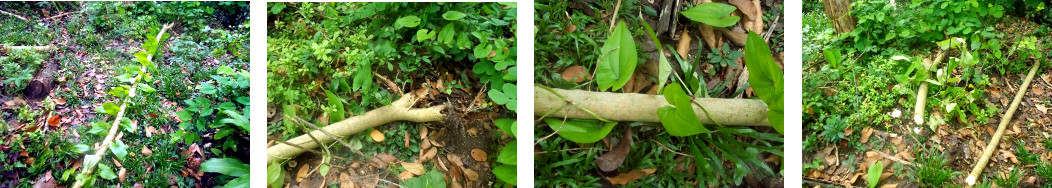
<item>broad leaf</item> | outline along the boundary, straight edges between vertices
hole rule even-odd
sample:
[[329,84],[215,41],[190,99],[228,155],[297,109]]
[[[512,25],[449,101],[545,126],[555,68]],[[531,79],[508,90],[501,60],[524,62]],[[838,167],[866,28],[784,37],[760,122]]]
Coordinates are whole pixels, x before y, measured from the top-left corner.
[[619,90],[628,82],[636,67],[638,59],[634,40],[624,21],[621,21],[611,34],[601,49],[602,54],[597,68],[596,77],[597,82],[601,91],[612,90]]
[[515,137],[517,127],[515,119],[506,118],[502,118],[494,121],[494,123],[497,127],[505,132],[511,136],[511,137]]
[[250,185],[250,177],[249,175],[245,175],[230,181],[222,187],[225,188],[248,188]]
[[430,31],[427,29],[421,29],[417,31],[416,36],[417,40],[419,41],[423,41],[431,38],[435,36],[435,31]]
[[838,50],[834,49],[826,49],[828,50],[823,50],[823,54],[830,65],[835,68],[837,67],[841,58],[841,54]]
[[115,173],[114,173],[111,167],[105,164],[99,164],[98,169],[100,177],[101,177],[108,180],[113,180],[118,177],[116,175]]
[[783,129],[783,117],[784,113],[783,108],[783,94],[784,90],[783,81],[783,74],[781,70],[774,61],[769,47],[759,35],[751,31],[748,36],[745,48],[745,62],[749,72],[749,83],[761,100],[768,105],[768,119],[773,128],[780,133],[784,134]]
[[710,3],[703,3],[680,13],[692,20],[716,27],[728,27],[733,25],[739,21],[741,17],[729,15],[737,9],[737,8],[731,5],[720,3],[708,2]]
[[495,176],[500,180],[512,185],[516,185],[517,183],[516,169],[516,165],[499,165],[492,170],[492,171]]
[[507,143],[501,151],[502,152],[498,155],[497,162],[504,164],[511,165],[517,165],[517,141],[512,141],[508,143]]
[[868,187],[870,188],[874,188],[878,184],[879,180],[880,177],[883,172],[883,165],[881,161],[877,161],[876,163],[872,163],[869,167],[867,174],[867,179]]
[[330,91],[329,90],[325,90],[327,97],[328,104],[328,108],[332,108],[328,111],[329,115],[329,119],[328,122],[333,123],[341,121],[345,118],[345,110],[341,99]]
[[240,177],[249,174],[250,168],[248,165],[243,163],[237,159],[229,158],[213,158],[206,161],[200,165],[200,170],[207,172],[214,172],[230,176],[236,177]]
[[442,174],[436,170],[432,170],[420,176],[411,178],[406,180],[405,183],[406,187],[434,188],[445,188],[446,184],[445,180]]
[[128,154],[127,149],[127,145],[126,145],[120,140],[116,140],[115,142],[111,143],[110,147],[110,151],[122,161],[124,161],[126,157]]
[[659,61],[658,85],[658,92],[662,91],[671,73],[671,67],[670,63],[668,59],[664,54],[662,46],[654,31],[651,28],[648,23],[641,19],[643,22],[644,27],[651,39],[656,45],[658,47]]
[[447,11],[442,15],[444,19],[449,20],[457,20],[462,18],[466,16],[467,15],[463,13],[458,11]]
[[372,86],[372,78],[373,76],[371,70],[371,64],[366,64],[361,67],[360,66],[355,74],[353,81],[354,87],[353,85],[353,90],[356,91],[369,88]]
[[398,19],[395,23],[396,27],[415,27],[419,25],[421,21],[419,17],[415,16],[405,16],[407,17],[402,17]]
[[659,108],[657,113],[662,124],[670,135],[677,136],[689,136],[702,133],[707,133],[712,132],[701,124],[692,106],[691,98],[687,96],[681,85],[677,83],[674,83],[664,88],[663,94],[667,102],[674,106],[667,106]]
[[567,119],[564,123],[562,118],[545,118],[544,120],[552,130],[558,130],[557,134],[564,138],[577,143],[593,143],[601,139],[607,135],[618,122],[611,122],[605,123],[598,120],[590,119]]
[[282,168],[282,163],[278,163],[276,162],[268,165],[267,172],[267,184],[271,186],[272,187],[282,187],[284,184],[284,171]]

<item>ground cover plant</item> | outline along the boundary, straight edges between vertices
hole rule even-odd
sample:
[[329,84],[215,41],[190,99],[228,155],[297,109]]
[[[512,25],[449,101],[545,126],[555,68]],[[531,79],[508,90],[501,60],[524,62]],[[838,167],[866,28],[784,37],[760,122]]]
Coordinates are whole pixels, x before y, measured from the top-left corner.
[[1011,2],[994,0],[889,2],[885,1],[805,1],[804,20],[803,108],[804,168],[804,187],[842,185],[879,187],[958,187],[967,186],[990,187],[1039,187],[1052,181],[1045,173],[1052,162],[1052,153],[1044,144],[1049,136],[1048,93],[1052,80],[1046,72],[1049,66],[1047,57],[1048,41],[1041,36],[1049,31],[1042,5],[1028,1]]
[[733,1],[540,1],[535,6],[536,47],[534,112],[537,117],[535,128],[535,187],[566,187],[637,186],[679,187],[685,185],[703,187],[741,186],[750,187],[782,187],[782,74],[781,61],[782,5],[780,1]]
[[268,115],[267,184],[271,187],[312,187],[327,186],[356,187],[513,187],[516,183],[515,113],[516,109],[516,3],[382,3],[268,3],[268,86]]
[[0,187],[190,187],[247,186],[249,181],[248,115],[248,2],[6,2],[0,4],[0,82],[0,146]]

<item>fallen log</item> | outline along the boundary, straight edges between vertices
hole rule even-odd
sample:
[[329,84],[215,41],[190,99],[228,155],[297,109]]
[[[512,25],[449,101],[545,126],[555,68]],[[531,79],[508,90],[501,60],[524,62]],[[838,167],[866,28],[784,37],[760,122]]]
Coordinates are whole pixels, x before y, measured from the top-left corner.
[[978,177],[988,163],[991,156],[997,148],[1007,126],[1011,120],[1019,104],[1037,71],[1041,63],[1039,62],[1034,62],[1034,65],[1020,87],[1006,113],[1002,118],[996,131],[992,136],[990,141],[983,151],[983,153],[977,162],[975,166],[966,179],[966,183],[970,186],[974,185]]
[[[428,122],[435,121],[445,121],[446,115],[442,113],[446,107],[443,105],[434,106],[427,108],[411,108],[420,99],[425,95],[420,93],[405,94],[398,100],[387,106],[382,107],[369,111],[364,114],[346,119],[321,128],[321,130],[316,130],[286,141],[290,144],[278,144],[267,148],[267,164],[293,158],[309,149],[315,148],[321,145],[334,142],[335,138],[329,136],[323,133],[328,132],[340,136],[347,136],[355,134],[364,130],[396,121]],[[312,138],[312,136],[317,139],[316,143]],[[294,144],[298,146],[289,145]]]
[[[642,94],[626,93],[596,92],[577,90],[552,89],[556,94],[544,88],[535,86],[534,107],[535,115],[542,115],[546,114],[550,117],[566,117],[571,118],[594,119],[598,116],[604,119],[616,121],[661,122],[656,110],[662,107],[671,106],[663,96]],[[767,105],[757,99],[731,99],[709,98],[696,98],[696,102],[705,107],[711,116],[706,116],[705,111],[695,105],[693,106],[697,117],[704,124],[715,124],[713,120],[723,125],[750,126],[770,126],[767,116]],[[582,108],[564,108],[568,104],[575,105]]]

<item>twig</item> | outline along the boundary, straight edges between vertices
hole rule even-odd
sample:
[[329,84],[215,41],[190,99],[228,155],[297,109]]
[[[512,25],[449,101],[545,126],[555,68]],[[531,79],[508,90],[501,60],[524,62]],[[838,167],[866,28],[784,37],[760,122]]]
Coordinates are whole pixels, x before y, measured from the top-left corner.
[[777,22],[780,18],[781,14],[777,14],[776,18],[773,20],[772,21],[768,30],[764,35],[765,42],[769,42],[770,37],[773,33],[774,29],[775,31],[774,27],[777,26]]
[[996,149],[1002,137],[1007,126],[1015,112],[1029,85],[1036,73],[1041,63],[1035,61],[1033,66],[1026,78],[1023,82],[1014,99],[1006,113],[1002,118],[1000,122],[997,130],[992,136],[990,141],[984,150],[983,154],[969,175],[966,180],[969,186],[974,185],[977,179],[989,161],[989,159]]
[[[565,116],[564,115],[563,120],[559,127],[554,130],[554,132],[548,135],[537,140],[534,144],[534,145],[538,145],[540,142],[545,140],[553,136],[559,132],[565,125],[565,121],[566,122],[568,118]],[[567,108],[567,110],[568,112],[569,108]],[[550,128],[550,125],[549,126]]]
[[664,148],[664,149],[682,156],[693,158],[694,156],[692,155],[681,153],[677,151],[673,150],[665,145],[655,140],[649,140],[652,141],[655,143],[656,143]]
[[883,157],[887,159],[889,159],[899,163],[911,166],[915,166],[913,163],[906,161],[897,157],[893,156],[890,155],[880,151],[875,151]]
[[[481,94],[484,93],[485,90],[489,83],[490,82],[486,82],[476,95],[469,106],[466,110],[467,112],[473,111],[474,106],[476,101],[480,100]],[[466,113],[460,115],[461,118],[465,117],[468,114]]]
[[546,151],[534,152],[534,154],[544,154],[549,153],[564,152],[580,150],[586,150],[595,149],[601,151],[608,151],[605,149],[598,148],[592,147],[588,147],[590,148],[575,148],[558,150],[550,151]]
[[613,30],[615,27],[616,26],[615,23],[621,3],[621,0],[618,0],[618,1],[614,9],[614,14],[611,15],[610,25],[609,28],[609,32],[613,32]]
[[56,15],[46,18],[41,19],[40,21],[49,20],[59,18],[63,16],[69,15],[75,13],[79,13],[82,11],[75,11],[73,12],[66,12]]
[[375,72],[373,72],[373,75],[377,77],[381,80],[391,89],[393,93],[397,93],[399,96],[400,97],[404,94],[398,86],[393,82],[386,77]]
[[19,19],[23,20],[27,22],[30,22],[30,20],[29,20],[24,17],[8,12],[1,10],[0,9],[0,13],[6,14]]

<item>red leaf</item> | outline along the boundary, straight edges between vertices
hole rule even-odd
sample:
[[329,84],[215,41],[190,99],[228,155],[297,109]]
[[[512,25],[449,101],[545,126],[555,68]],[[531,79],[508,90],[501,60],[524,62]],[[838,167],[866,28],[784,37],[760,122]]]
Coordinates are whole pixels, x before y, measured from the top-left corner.
[[61,120],[61,116],[56,115],[48,118],[47,122],[49,126],[55,127],[59,125]]

